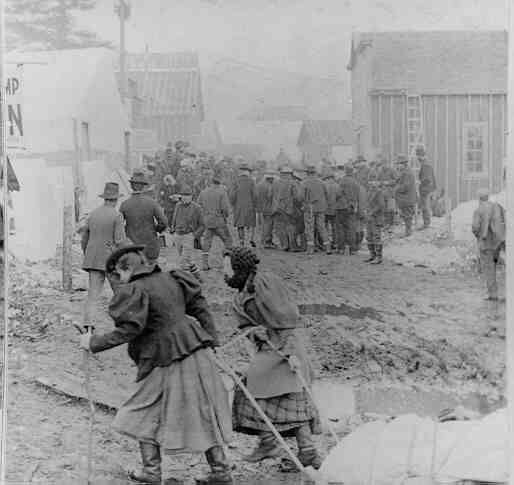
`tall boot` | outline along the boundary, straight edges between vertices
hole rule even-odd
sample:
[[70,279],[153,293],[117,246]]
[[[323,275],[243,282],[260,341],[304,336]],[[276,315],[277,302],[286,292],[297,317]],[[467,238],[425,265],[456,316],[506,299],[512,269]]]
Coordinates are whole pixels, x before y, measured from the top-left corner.
[[411,220],[410,218],[405,220],[405,237],[408,237],[412,235],[412,218]]
[[204,477],[196,478],[195,480],[197,485],[226,485],[233,484],[230,468],[224,450],[222,446],[217,445],[206,451],[205,455],[211,469],[210,473]]
[[366,263],[369,263],[374,262],[377,256],[376,248],[375,244],[368,244],[368,248],[370,253],[370,257],[363,261]]
[[140,450],[142,461],[142,471],[138,474],[131,472],[129,475],[129,479],[135,483],[152,485],[161,484],[162,479],[161,470],[161,458],[160,447],[156,444],[145,442],[139,442]]
[[310,243],[308,243],[307,246],[307,254],[309,255],[313,255],[314,253],[314,244]]
[[209,252],[205,251],[203,252],[202,253],[202,271],[208,271],[210,270],[209,261]]
[[331,243],[328,241],[324,243],[324,245],[325,251],[327,255],[331,255],[332,253]]
[[380,264],[383,262],[382,257],[383,244],[377,244],[375,245],[376,251],[376,256],[375,260],[370,264]]
[[[314,445],[309,424],[305,424],[296,429],[296,439],[299,453],[298,454],[298,458],[301,464],[305,467],[311,467],[317,470],[321,467],[322,461]],[[281,470],[285,472],[293,472],[298,471],[295,464],[288,458],[282,458]]]
[[259,443],[249,456],[244,457],[244,460],[251,463],[256,463],[261,461],[265,459],[272,458],[279,456],[282,452],[280,447],[273,433],[269,432],[263,432],[260,437]]

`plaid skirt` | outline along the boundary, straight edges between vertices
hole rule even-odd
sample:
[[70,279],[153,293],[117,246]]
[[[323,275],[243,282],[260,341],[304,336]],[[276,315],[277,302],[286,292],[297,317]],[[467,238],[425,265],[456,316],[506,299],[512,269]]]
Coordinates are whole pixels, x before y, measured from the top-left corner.
[[[313,434],[322,434],[320,419],[318,410],[312,403],[306,391],[297,393],[292,393],[270,398],[256,400],[262,410],[281,434],[285,436],[293,436],[295,429],[308,423]],[[236,388],[233,401],[232,416],[233,429],[238,432],[250,435],[257,435],[270,430],[253,406],[240,389]]]

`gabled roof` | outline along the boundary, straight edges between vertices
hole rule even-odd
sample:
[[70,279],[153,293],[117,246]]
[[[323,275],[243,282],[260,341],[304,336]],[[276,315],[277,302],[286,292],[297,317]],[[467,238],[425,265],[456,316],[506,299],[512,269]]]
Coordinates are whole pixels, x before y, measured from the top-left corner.
[[180,53],[158,54],[154,53],[142,54],[128,54],[127,59],[127,76],[137,83],[138,96],[143,99],[142,111],[141,115],[145,117],[186,115],[197,114],[203,119],[204,111],[199,64],[197,53]]
[[342,120],[310,120],[303,123],[298,139],[298,146],[309,145],[309,144],[318,145],[331,146],[352,145],[354,141],[354,132],[350,121]]
[[507,89],[507,33],[503,31],[475,31],[420,31],[355,33],[352,40],[352,49],[348,69],[352,70],[359,62],[361,53],[371,48],[371,80],[370,90],[407,90],[421,94],[472,94],[498,92],[505,93]]

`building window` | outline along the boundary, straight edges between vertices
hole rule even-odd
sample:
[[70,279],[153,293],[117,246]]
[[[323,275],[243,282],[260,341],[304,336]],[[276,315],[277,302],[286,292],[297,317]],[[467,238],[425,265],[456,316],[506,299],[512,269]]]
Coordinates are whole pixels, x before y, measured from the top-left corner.
[[463,150],[463,175],[470,178],[487,176],[488,159],[487,158],[488,153],[487,146],[487,123],[464,123]]
[[81,142],[82,160],[87,161],[91,160],[91,149],[89,131],[89,124],[85,122],[81,122]]

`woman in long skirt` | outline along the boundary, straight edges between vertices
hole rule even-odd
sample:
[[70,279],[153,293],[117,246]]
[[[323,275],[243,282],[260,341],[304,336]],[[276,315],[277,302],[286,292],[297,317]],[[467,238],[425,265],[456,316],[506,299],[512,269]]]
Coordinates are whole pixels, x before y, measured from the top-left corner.
[[140,474],[131,473],[129,478],[136,483],[160,484],[162,479],[161,466],[161,453],[204,452],[211,469],[209,476],[196,480],[201,484],[231,484],[232,480],[223,445],[230,441],[232,430],[228,393],[212,360],[212,347],[217,346],[217,332],[199,283],[190,273],[179,271],[164,272],[155,264],[149,265],[142,251],[145,246],[130,246],[114,252],[107,262],[107,273],[118,273],[121,283],[110,305],[109,312],[115,324],[115,330],[101,335],[83,335],[80,346],[96,353],[127,343],[129,356],[137,365],[137,389],[118,411],[113,426],[118,432],[136,439],[139,443],[143,466]]
[[[260,327],[263,332],[255,332],[253,339],[258,349],[256,355],[247,372],[246,383],[248,389],[264,412],[282,435],[296,437],[299,451],[298,459],[305,466],[320,467],[321,461],[313,442],[312,435],[321,433],[318,411],[303,387],[297,373],[301,374],[309,386],[313,378],[313,370],[307,354],[297,306],[292,302],[282,281],[272,273],[261,273],[257,271],[259,260],[250,249],[234,248],[230,254],[230,266],[232,274],[225,277],[227,284],[238,291],[234,301],[234,310],[240,322],[240,329],[251,326]],[[273,434],[242,392],[236,389],[233,406],[233,427],[235,431],[261,437],[258,446],[247,459],[251,463],[281,455],[280,447]],[[290,460],[284,460],[284,468],[288,471],[296,469]]]

